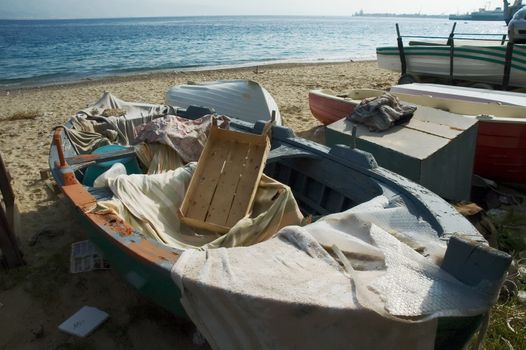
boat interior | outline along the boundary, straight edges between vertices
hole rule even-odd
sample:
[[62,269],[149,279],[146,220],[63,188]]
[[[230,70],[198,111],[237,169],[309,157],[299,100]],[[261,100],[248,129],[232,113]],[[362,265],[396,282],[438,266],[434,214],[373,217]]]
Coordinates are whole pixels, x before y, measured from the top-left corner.
[[[264,171],[266,175],[290,187],[296,201],[303,215],[314,219],[329,214],[343,211],[370,200],[379,195],[383,195],[394,201],[404,202],[410,211],[413,207],[411,201],[406,201],[387,185],[376,180],[356,167],[350,166],[351,162],[345,160],[345,153],[357,156],[360,162],[363,155],[348,148],[339,150],[344,156],[334,155],[331,160],[320,154],[328,151],[327,147],[302,139],[296,138],[290,129],[276,125],[272,130],[271,148]],[[64,151],[65,162],[74,170],[76,180],[83,185],[84,189],[99,202],[111,200],[114,195],[109,187],[95,187],[86,178],[91,166],[117,160],[132,160],[139,164],[139,172],[146,173],[148,169],[140,161],[135,150],[137,145],[126,145],[125,149],[98,154],[95,158],[92,154],[83,154],[73,145],[66,132],[59,133],[60,145]],[[246,132],[261,133],[264,122],[253,124],[232,119],[230,129]],[[63,181],[60,167],[56,166],[60,158],[57,147],[53,144],[50,160],[51,168],[58,182]],[[209,109],[197,108],[190,108],[186,110],[178,110],[178,115],[191,119],[196,119],[211,112]],[[125,129],[137,122],[127,117]],[[70,121],[64,128],[74,127]],[[318,155],[312,147],[319,150]]]

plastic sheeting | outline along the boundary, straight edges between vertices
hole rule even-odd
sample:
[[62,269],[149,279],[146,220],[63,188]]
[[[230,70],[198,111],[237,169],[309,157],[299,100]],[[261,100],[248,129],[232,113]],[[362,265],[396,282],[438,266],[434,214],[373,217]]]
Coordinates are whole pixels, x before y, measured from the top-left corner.
[[[433,349],[436,329],[436,318],[442,316],[464,316],[481,314],[489,309],[491,297],[463,284],[439,268],[434,261],[444,253],[445,248],[429,225],[410,214],[407,209],[388,202],[387,198],[381,196],[345,212],[327,216],[305,227],[294,226],[286,227],[273,239],[248,247],[184,252],[172,270],[172,277],[182,291],[182,303],[186,311],[214,349],[309,349],[330,348],[383,349],[395,347],[406,349]],[[347,271],[322,247],[335,245],[351,263]]]
[[200,118],[193,120],[186,119],[178,116],[168,115],[161,118],[156,119],[135,128],[136,134],[136,141],[146,141],[150,143],[159,143],[164,144],[174,149],[185,162],[192,162],[198,160],[205,145],[212,122],[212,118],[217,118],[219,128],[228,128],[230,119],[224,116],[218,116],[206,115]]

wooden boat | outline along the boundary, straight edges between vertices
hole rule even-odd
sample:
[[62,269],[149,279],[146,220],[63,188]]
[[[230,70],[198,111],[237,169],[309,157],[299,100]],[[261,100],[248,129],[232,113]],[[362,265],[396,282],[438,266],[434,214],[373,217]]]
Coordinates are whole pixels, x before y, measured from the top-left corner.
[[275,111],[275,124],[281,125],[282,121],[278,106],[273,98],[268,91],[257,82],[249,80],[221,80],[217,81],[202,82],[175,86],[169,89],[166,93],[165,100],[166,104],[186,108],[191,105],[198,106],[205,106],[213,109],[216,113],[227,115],[231,117],[246,121],[253,122],[260,120],[271,120],[272,111]]
[[[499,86],[503,85],[506,57],[506,45],[483,45],[479,43],[467,45],[456,44],[453,51],[449,45],[443,45],[431,44],[423,42],[412,46],[405,46],[403,50],[406,63],[406,69],[404,73],[412,76],[416,79],[426,78],[453,79],[467,81],[473,83],[482,83]],[[515,87],[526,87],[526,45],[514,44],[512,54],[513,60],[511,66],[508,85]],[[385,69],[397,72],[402,72],[400,52],[397,46],[378,47],[376,51],[379,67]],[[450,59],[451,52],[453,52],[452,63]]]
[[355,89],[344,95],[334,95],[328,92],[320,90],[313,90],[309,91],[309,105],[311,112],[315,118],[325,125],[328,125],[351,114],[357,104],[356,102],[363,100],[365,98],[380,95],[383,93],[378,90],[368,89]]
[[[486,247],[486,242],[477,230],[449,204],[428,190],[398,175],[378,166],[372,156],[365,152],[342,145],[331,148],[296,137],[290,129],[280,126],[273,126],[271,132],[271,150],[268,157],[264,173],[290,186],[303,212],[315,216],[339,212],[370,200],[381,194],[407,208],[412,213],[430,225],[443,241],[448,241],[453,233],[459,233],[455,245],[451,244],[443,264],[454,266],[450,271],[456,278],[470,285],[476,285],[482,280],[488,280],[498,289],[508,266],[498,271],[494,259],[502,259],[502,253]],[[95,188],[82,185],[83,170],[86,166],[124,157],[137,157],[132,148],[101,154],[79,154],[65,132],[73,126],[71,121],[55,130],[49,156],[49,165],[53,176],[84,227],[90,239],[100,248],[115,270],[139,291],[163,307],[179,316],[184,317],[185,312],[180,302],[181,293],[171,278],[170,273],[181,251],[139,234],[130,224],[111,212],[92,211],[98,201],[110,199],[113,193],[107,188]],[[448,317],[439,319],[435,344],[438,349],[463,348],[482,320],[482,315],[467,317]],[[260,134],[265,127],[263,122],[251,123],[233,119],[230,126],[233,130]],[[480,270],[466,262],[464,252],[472,252],[473,248],[481,253],[469,255],[478,258],[476,264],[483,263],[484,269]],[[199,117],[187,111],[178,108],[178,113],[188,117]],[[126,123],[133,123],[132,118],[126,117]],[[460,257],[463,264],[456,263]]]
[[[418,105],[427,106],[478,119],[479,123],[474,168],[474,174],[500,181],[515,183],[526,183],[526,107],[511,105],[502,105],[500,100],[496,103],[480,102],[473,101],[473,96],[466,94],[463,88],[459,89],[457,93],[453,93],[455,87],[449,87],[449,93],[442,98],[431,95],[415,93],[401,85],[392,88],[392,93],[404,101]],[[338,116],[342,117],[349,115],[362,98],[376,96],[384,92],[379,90],[352,90],[347,95],[333,96],[315,90],[309,94],[312,114],[320,121],[333,120]],[[505,97],[510,101],[520,101],[522,94],[516,93],[506,93]],[[487,90],[471,88],[470,93],[480,91],[483,100],[489,100]],[[333,111],[329,110],[331,106],[336,106]],[[499,100],[505,99],[502,97],[495,97]]]

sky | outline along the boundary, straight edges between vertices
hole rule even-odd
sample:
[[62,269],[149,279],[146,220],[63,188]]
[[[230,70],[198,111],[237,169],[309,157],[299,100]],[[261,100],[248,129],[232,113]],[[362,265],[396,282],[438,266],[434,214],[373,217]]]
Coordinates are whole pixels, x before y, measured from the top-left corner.
[[205,15],[336,15],[348,16],[360,10],[365,12],[414,13],[438,14],[461,13],[475,10],[482,7],[491,8],[502,5],[502,1],[460,0],[401,0],[397,1],[389,0],[326,0],[320,1],[302,0],[132,0],[0,0],[0,19],[32,19],[88,18],[129,17],[182,16]]

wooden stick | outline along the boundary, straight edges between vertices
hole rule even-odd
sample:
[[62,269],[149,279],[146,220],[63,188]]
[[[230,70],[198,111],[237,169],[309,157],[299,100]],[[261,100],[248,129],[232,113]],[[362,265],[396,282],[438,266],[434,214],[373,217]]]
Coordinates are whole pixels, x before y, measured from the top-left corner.
[[262,133],[262,135],[264,135],[268,134],[271,129],[272,125],[274,124],[275,120],[276,111],[274,110],[272,110],[271,115],[271,119],[265,123]]
[[62,130],[62,128],[57,128],[54,133],[53,137],[53,141],[57,149],[58,154],[60,163],[60,167],[65,167],[66,165],[65,156],[64,158],[64,153],[61,136]]
[[10,177],[0,154],[0,188],[5,205],[5,211],[0,205],[0,247],[4,256],[8,268],[20,266],[24,264],[24,261],[21,253],[18,247],[15,235],[15,217],[16,213],[15,198],[10,182]]

